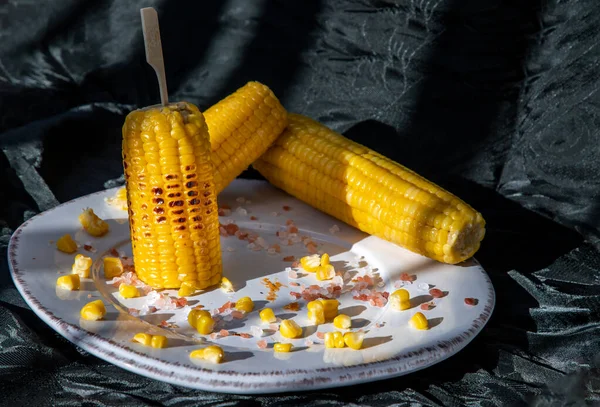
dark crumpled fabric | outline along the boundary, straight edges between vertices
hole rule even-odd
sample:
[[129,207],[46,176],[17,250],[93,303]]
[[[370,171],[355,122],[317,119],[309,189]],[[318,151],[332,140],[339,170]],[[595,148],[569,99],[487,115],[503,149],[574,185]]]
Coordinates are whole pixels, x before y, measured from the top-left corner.
[[[430,405],[578,406],[600,404],[600,252],[600,100],[599,95],[600,5],[597,1],[319,0],[293,1],[276,0],[138,1],[13,0],[0,2],[0,195],[0,405],[54,406],[229,405],[387,406]],[[10,234],[25,219],[56,204],[120,183],[120,127],[129,109],[159,102],[153,71],[145,62],[138,9],[149,5],[158,8],[171,100],[189,100],[204,109],[252,79],[269,85],[289,110],[306,114],[416,170],[465,199],[482,212],[488,223],[488,233],[477,256],[492,278],[497,294],[497,307],[487,327],[467,348],[443,363],[411,375],[370,384],[310,393],[258,396],[222,395],[176,387],[132,374],[83,352],[42,323],[20,298],[7,272],[6,247]],[[244,177],[258,176],[250,170]]]

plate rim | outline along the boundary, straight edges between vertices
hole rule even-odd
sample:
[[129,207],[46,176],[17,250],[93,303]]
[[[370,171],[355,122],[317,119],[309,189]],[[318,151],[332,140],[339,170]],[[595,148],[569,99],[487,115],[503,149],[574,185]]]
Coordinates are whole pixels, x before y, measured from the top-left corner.
[[[184,387],[220,393],[249,394],[267,394],[316,390],[342,387],[398,377],[424,369],[439,363],[453,356],[466,347],[483,329],[490,319],[495,307],[496,297],[491,278],[474,257],[470,258],[487,282],[488,294],[481,312],[472,322],[469,328],[447,340],[441,340],[407,353],[401,353],[385,359],[348,366],[332,366],[310,370],[302,369],[273,372],[245,373],[222,370],[213,370],[198,366],[183,365],[176,362],[169,362],[138,351],[63,320],[48,309],[29,291],[28,284],[21,278],[25,271],[20,269],[17,260],[17,255],[21,234],[33,221],[64,206],[99,195],[105,195],[117,190],[123,186],[118,186],[74,198],[33,216],[22,223],[12,234],[7,248],[9,269],[14,285],[32,311],[50,327],[74,345],[79,347],[93,355],[127,371],[152,379]],[[264,377],[268,375],[280,380],[264,380],[241,382],[235,378],[247,376]],[[277,189],[266,181],[247,179],[236,179],[231,183],[263,183]],[[406,366],[414,357],[426,353],[435,355]],[[332,379],[331,374],[340,373],[337,378]],[[128,358],[116,353],[130,354]],[[182,372],[175,371],[182,368]]]

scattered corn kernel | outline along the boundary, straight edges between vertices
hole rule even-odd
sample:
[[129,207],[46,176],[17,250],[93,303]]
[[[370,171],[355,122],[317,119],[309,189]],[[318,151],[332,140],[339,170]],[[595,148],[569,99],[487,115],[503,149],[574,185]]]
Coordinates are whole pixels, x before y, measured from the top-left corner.
[[333,323],[336,328],[343,329],[350,329],[351,327],[351,318],[347,315],[343,314],[339,314],[334,318]]
[[409,324],[416,329],[423,330],[429,329],[428,328],[428,321],[424,314],[420,313],[422,312],[418,312],[413,315],[409,321]]
[[83,319],[92,321],[96,321],[102,319],[106,314],[106,309],[102,300],[96,300],[87,304],[81,309],[80,314]]
[[341,348],[345,347],[345,343],[344,338],[341,332],[337,331],[332,331],[334,332],[329,332],[325,333],[324,340],[326,349],[327,348]]
[[132,298],[139,297],[139,292],[138,288],[132,285],[129,285],[121,283],[119,286],[119,291],[120,295],[124,298]]
[[80,278],[78,274],[68,274],[70,275],[65,275],[58,278],[56,283],[58,287],[68,290],[79,290],[80,286]]
[[292,344],[290,343],[275,343],[273,349],[276,352],[290,352],[292,348]]
[[301,336],[303,331],[301,327],[293,320],[285,320],[281,322],[279,330],[282,336],[286,338],[291,338],[289,339],[297,338]]
[[168,342],[166,337],[161,335],[153,335],[151,341],[151,347],[156,348],[166,348],[167,346],[167,342]]
[[104,270],[104,274],[106,279],[111,279],[115,277],[120,276],[123,272],[123,267],[122,263],[120,259],[116,257],[105,257],[103,260]]
[[359,350],[362,347],[364,339],[364,333],[362,332],[348,332],[343,335],[344,342],[347,346],[355,350]]
[[335,276],[335,271],[334,267],[330,264],[325,265],[317,267],[316,276],[317,280],[321,281],[330,280]]
[[238,300],[237,300],[235,304],[235,308],[236,310],[241,311],[248,313],[254,310],[254,302],[249,298],[251,297],[243,297]]
[[234,289],[232,284],[230,280],[225,277],[222,277],[221,282],[220,288],[224,291],[227,292],[234,292]]
[[139,333],[135,335],[134,336],[132,340],[141,344],[145,346],[150,346],[152,338],[152,335],[145,333]]
[[183,281],[178,291],[178,296],[181,297],[185,297],[194,295],[197,291],[195,282],[191,281]]
[[324,324],[325,322],[325,315],[323,303],[319,300],[313,300],[315,301],[310,301],[307,305],[308,314],[307,315],[308,319],[315,325]]
[[86,208],[79,216],[79,220],[84,229],[91,235],[96,237],[100,237],[104,235],[109,231],[109,227],[108,223],[103,220],[96,215],[91,208]]
[[212,345],[207,347],[196,350],[190,353],[190,358],[195,358],[209,361],[216,364],[220,363],[223,359],[224,355],[222,348],[216,345]]
[[58,250],[63,252],[66,253],[71,254],[77,251],[77,245],[70,235],[71,234],[65,234],[57,240],[56,245]]
[[196,309],[192,309],[189,313],[187,318],[190,325],[197,330],[197,332],[203,335],[207,335],[213,332],[215,324],[214,320],[208,311],[204,310]]
[[316,272],[320,265],[320,257],[317,253],[313,255],[305,256],[300,259],[300,264],[303,269],[308,272]]
[[262,322],[270,324],[276,322],[276,318],[274,313],[272,309],[270,308],[264,308],[264,309],[260,311],[259,315]]
[[389,300],[392,308],[396,310],[405,310],[410,308],[410,297],[409,292],[405,289],[398,289],[389,296]]
[[320,299],[320,300],[323,304],[324,310],[324,314],[326,321],[328,321],[332,320],[338,315],[339,301],[335,299]]
[[80,278],[89,278],[91,265],[92,265],[92,259],[82,254],[77,254],[75,257],[74,262],[72,266],[72,273],[79,275]]
[[330,264],[330,258],[329,254],[325,253],[324,252],[321,256],[320,262],[320,266],[325,266]]

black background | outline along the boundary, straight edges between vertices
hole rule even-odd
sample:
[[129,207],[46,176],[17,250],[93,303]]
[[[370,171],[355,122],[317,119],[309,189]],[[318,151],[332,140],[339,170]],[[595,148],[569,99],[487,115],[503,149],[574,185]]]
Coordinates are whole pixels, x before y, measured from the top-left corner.
[[[282,403],[328,406],[333,405],[588,405],[600,402],[599,350],[600,238],[600,100],[598,96],[600,5],[596,0],[571,1],[341,0],[82,1],[64,0],[0,0],[0,405],[120,405],[278,405]],[[203,110],[252,79],[269,85],[289,111],[306,114],[413,169],[455,193],[482,212],[488,224],[486,238],[477,257],[492,277],[497,295],[496,310],[484,331],[461,353],[429,369],[404,377],[341,389],[298,394],[252,397],[212,394],[164,384],[125,371],[81,351],[41,322],[25,304],[8,276],[5,247],[13,230],[29,217],[60,202],[119,184],[121,124],[129,110],[159,102],[153,70],[145,63],[139,9],[150,5],[158,9],[171,100],[194,102]],[[246,171],[243,177],[258,177],[256,172]]]

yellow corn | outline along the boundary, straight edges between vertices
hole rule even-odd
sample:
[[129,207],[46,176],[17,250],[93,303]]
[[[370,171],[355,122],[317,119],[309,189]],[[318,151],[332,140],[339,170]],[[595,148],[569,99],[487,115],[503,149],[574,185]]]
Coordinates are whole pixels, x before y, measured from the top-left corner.
[[313,324],[317,325],[325,323],[325,316],[323,303],[319,300],[313,300],[315,301],[310,301],[307,305],[308,314],[308,318]]
[[120,187],[117,191],[113,197],[110,197],[105,199],[108,204],[116,207],[119,209],[123,210],[127,210],[127,192],[125,187]]
[[132,341],[137,342],[145,346],[150,346],[152,338],[152,335],[145,333],[139,333],[135,334],[132,340]]
[[124,298],[132,298],[139,297],[139,292],[138,288],[132,285],[129,285],[122,283],[119,286],[119,291],[120,295]]
[[389,297],[390,304],[393,309],[400,310],[405,310],[410,308],[410,297],[409,292],[405,289],[398,289],[392,293]]
[[181,297],[185,297],[194,295],[197,292],[194,281],[182,281],[181,286],[178,291],[178,296]]
[[348,315],[342,314],[340,314],[334,318],[333,323],[336,328],[341,329],[350,329],[351,327],[351,319]]
[[233,286],[231,282],[228,278],[224,277],[222,277],[221,281],[221,285],[220,287],[223,291],[228,292],[234,292],[234,290]]
[[324,313],[325,319],[329,321],[333,319],[338,315],[339,301],[335,299],[321,299],[318,301],[321,301],[323,305],[324,309]]
[[329,332],[325,333],[324,337],[325,347],[328,348],[343,348],[345,347],[345,343],[344,338],[341,332],[337,331],[332,331],[334,332]]
[[147,284],[155,288],[180,288],[183,281],[194,281],[196,289],[201,290],[217,284],[221,281],[222,269],[215,181],[213,177],[214,167],[210,158],[210,144],[208,130],[202,114],[194,105],[187,103],[173,103],[166,107],[159,107],[133,111],[127,116],[123,129],[123,162],[127,189],[129,217],[135,269],[138,277]]
[[79,290],[80,286],[80,278],[78,274],[68,274],[70,275],[65,275],[58,278],[56,283],[58,287],[68,290]]
[[271,308],[264,308],[264,309],[260,311],[259,315],[262,322],[270,324],[270,323],[274,323],[276,320],[275,314]]
[[104,271],[104,275],[106,279],[111,279],[115,277],[119,276],[124,272],[122,263],[120,259],[116,257],[105,257],[103,260]]
[[236,310],[248,313],[254,310],[254,304],[250,297],[243,297],[239,299],[238,299],[235,304],[235,308]]
[[191,326],[197,330],[197,332],[203,335],[207,335],[213,332],[215,324],[214,320],[208,311],[196,309],[192,309],[188,314],[188,322]]
[[353,349],[358,350],[362,347],[364,339],[364,333],[362,332],[348,332],[343,335],[344,342],[347,346]]
[[485,221],[481,215],[460,199],[401,165],[361,145],[351,141],[323,125],[302,115],[288,114],[289,125],[268,151],[253,165],[269,182],[313,206],[367,233],[374,235],[441,262],[456,264],[472,256],[478,249],[485,233]]
[[300,264],[303,269],[308,272],[316,272],[318,269],[320,265],[321,259],[320,261],[320,257],[317,253],[313,255],[305,256],[300,259]]
[[86,304],[81,310],[80,313],[81,316],[84,320],[95,321],[102,319],[106,314],[106,310],[104,304],[101,300],[96,300]]
[[292,339],[297,338],[301,336],[303,331],[301,327],[293,320],[283,320],[280,325],[279,331],[283,337]]
[[290,343],[275,343],[273,347],[274,352],[290,352],[292,348],[292,344]]
[[326,264],[328,265],[322,265],[317,268],[316,275],[317,280],[322,281],[333,279],[334,276],[335,278],[335,271],[334,267],[330,264]]
[[287,124],[287,115],[285,110],[271,90],[266,86],[257,82],[250,82],[211,107],[204,112],[209,131],[212,150],[212,158],[215,168],[215,181],[217,193],[221,191],[235,178],[245,170],[254,161],[267,150],[272,143],[282,132]]
[[58,250],[63,252],[66,253],[71,254],[77,251],[77,245],[70,235],[71,234],[65,234],[56,241],[56,245]]
[[329,254],[325,253],[324,252],[321,256],[320,261],[320,266],[326,266],[330,264],[330,258]]
[[95,214],[91,208],[87,208],[80,214],[78,218],[85,231],[91,235],[96,237],[100,237],[104,235],[109,231],[109,227],[108,223],[103,220]]
[[152,337],[150,346],[154,348],[164,348],[166,347],[168,342],[166,337],[161,335],[153,335]]
[[216,345],[212,345],[204,348],[198,349],[190,353],[190,358],[200,359],[209,361],[209,362],[217,364],[222,362],[224,355],[222,348]]
[[90,269],[92,265],[92,258],[88,257],[78,253],[75,257],[74,262],[72,266],[72,273],[79,275],[80,278],[89,278],[90,273]]
[[428,321],[424,314],[420,313],[422,312],[418,312],[413,315],[409,321],[409,323],[413,328],[421,330],[425,330],[428,329]]

